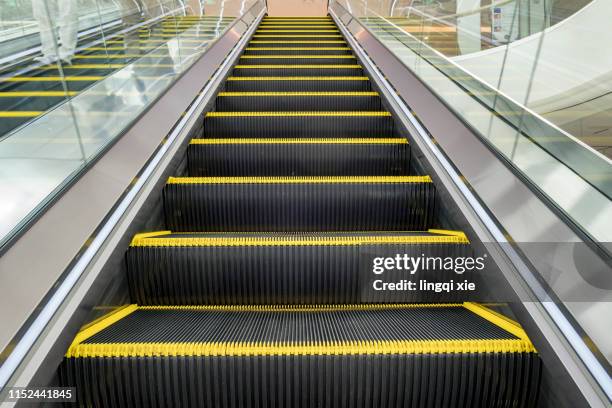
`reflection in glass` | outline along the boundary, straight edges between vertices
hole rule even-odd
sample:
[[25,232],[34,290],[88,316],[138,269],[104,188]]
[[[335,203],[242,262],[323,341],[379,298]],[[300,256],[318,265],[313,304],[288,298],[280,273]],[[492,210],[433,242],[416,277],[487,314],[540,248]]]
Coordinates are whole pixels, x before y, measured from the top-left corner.
[[8,10],[0,0],[0,158],[0,245],[5,241],[89,162],[119,135],[205,51],[215,39],[222,35],[240,11],[247,12],[256,1],[212,1],[208,2],[167,0],[34,0],[10,2]]

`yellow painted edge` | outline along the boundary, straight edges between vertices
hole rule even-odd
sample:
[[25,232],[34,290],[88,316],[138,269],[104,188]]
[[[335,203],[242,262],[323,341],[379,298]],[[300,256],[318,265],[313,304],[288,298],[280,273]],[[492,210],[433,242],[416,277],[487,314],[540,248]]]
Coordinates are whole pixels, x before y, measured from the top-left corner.
[[253,40],[249,44],[346,44],[346,42],[342,40],[307,40],[285,41]]
[[0,111],[0,118],[4,118],[23,117],[35,117],[40,115],[44,112],[42,111]]
[[[321,92],[301,91],[295,92],[220,92],[217,96],[228,97],[234,97],[257,96],[378,96],[379,94],[374,91],[365,91],[343,92],[325,91]],[[0,96],[2,94],[0,91]]]
[[276,35],[270,34],[255,34],[254,33],[253,38],[260,37],[283,38],[307,38],[311,37],[320,38],[343,38],[341,34],[333,34],[311,35],[282,35],[274,34]]
[[304,344],[288,342],[260,342],[252,343],[248,342],[180,343],[117,343],[79,344],[68,350],[67,358],[115,357],[204,356],[255,356],[278,355],[359,355],[402,354],[408,355],[417,354],[451,354],[484,353],[519,353],[531,351],[526,343],[519,339],[506,339],[502,340],[486,339],[453,340],[449,339],[435,340],[372,341],[358,341],[314,343]]
[[348,55],[344,54],[338,55],[332,55],[328,54],[326,55],[244,55],[239,58],[244,59],[304,59],[356,59],[355,55]]
[[107,317],[92,324],[79,331],[68,350],[67,356],[70,357],[70,355],[79,344],[116,322],[124,318],[138,309],[138,305],[130,305],[110,313]]
[[233,68],[240,69],[314,69],[358,69],[362,68],[361,66],[356,64],[336,65],[332,64],[326,65],[309,65],[305,64],[287,65],[268,65],[263,64],[259,65],[237,65]]
[[464,232],[460,231],[453,230],[439,229],[430,229],[427,231],[434,234],[449,235],[453,235],[459,237],[468,241],[467,237]]
[[130,247],[185,247],[218,246],[225,247],[238,246],[353,246],[375,244],[469,244],[468,238],[451,235],[446,236],[438,235],[434,236],[402,235],[375,236],[371,235],[337,236],[269,236],[265,237],[259,236],[224,237],[183,237],[179,236],[171,237],[159,237],[143,238],[136,235],[130,244]]
[[246,50],[251,51],[285,51],[289,50],[291,51],[306,50],[311,51],[318,50],[339,51],[343,50],[345,51],[351,49],[348,47],[296,47],[298,48],[290,47],[247,47]]
[[205,117],[340,117],[344,116],[353,117],[384,117],[391,116],[390,112],[386,111],[307,111],[281,111],[259,112],[208,112]]
[[393,310],[400,309],[462,307],[462,303],[366,303],[362,304],[323,304],[301,305],[285,305],[281,304],[277,305],[207,305],[164,305],[138,306],[138,309],[145,310],[176,310],[199,311],[216,311],[239,312],[304,312],[323,311],[328,312],[341,311],[380,310]]
[[362,183],[431,183],[432,179],[428,176],[338,176],[334,177],[169,177],[166,184],[312,184],[335,183],[357,184]]
[[72,96],[76,95],[79,92],[73,91],[66,91],[68,92],[62,91],[8,91],[6,92],[0,91],[0,98],[3,97],[62,97],[67,95]]
[[0,78],[0,83],[3,82],[55,82],[64,80],[69,81],[97,81],[101,80],[105,78],[104,76],[82,76],[70,77],[72,76],[64,77],[53,77],[18,77],[4,78]]
[[494,324],[517,337],[528,344],[530,350],[524,350],[535,352],[535,348],[529,339],[526,333],[519,324],[480,304],[473,302],[464,302],[464,307],[474,313]]
[[164,231],[159,231],[143,233],[139,233],[134,236],[133,240],[138,240],[163,236],[171,234],[172,232],[168,230],[162,230]]
[[342,80],[369,81],[369,77],[353,76],[346,77],[340,76],[336,77],[314,76],[295,76],[273,77],[248,77],[228,77],[227,80],[230,81],[264,81],[285,80],[289,81],[304,80],[323,80],[328,81],[335,80],[333,81]]
[[228,144],[408,144],[407,139],[399,138],[330,138],[326,139],[310,138],[236,138],[234,139],[191,139],[190,144],[197,145]]

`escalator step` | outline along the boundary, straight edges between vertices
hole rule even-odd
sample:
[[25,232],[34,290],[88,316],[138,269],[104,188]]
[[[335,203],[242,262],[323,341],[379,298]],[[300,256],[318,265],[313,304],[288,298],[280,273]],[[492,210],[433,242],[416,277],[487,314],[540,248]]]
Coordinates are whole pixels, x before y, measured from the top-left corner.
[[379,111],[383,108],[378,92],[369,91],[367,92],[220,92],[216,100],[216,111],[251,111],[254,106],[264,111],[284,110],[309,111],[346,111],[350,110],[365,111]]
[[350,64],[334,65],[330,64],[316,65],[311,64],[307,65],[268,65],[256,64],[254,65],[235,65],[233,73],[234,76],[245,76],[249,77],[264,76],[355,76],[364,76],[362,65]]
[[410,147],[405,139],[254,139],[192,139],[187,152],[189,176],[370,176],[397,176],[408,175],[410,170]]
[[[134,238],[126,257],[131,300],[143,305],[247,304],[329,304],[373,302],[421,302],[465,300],[464,295],[435,293],[429,294],[407,291],[368,291],[372,286],[371,262],[365,263],[365,254],[406,254],[412,257],[430,256],[441,258],[474,256],[464,233],[455,231],[431,230],[426,232],[295,234],[269,233],[264,235],[249,233],[222,234],[216,233],[173,234],[168,231],[139,234]],[[457,276],[453,270],[433,267],[427,270],[428,282],[449,281]]]
[[429,176],[381,177],[195,177],[169,178],[164,190],[164,204],[167,228],[176,231],[372,231],[425,230],[431,227],[434,214],[434,186]]
[[281,64],[286,65],[303,64],[315,64],[319,65],[324,64],[331,64],[335,65],[348,64],[356,64],[356,57],[352,55],[244,55],[240,57],[240,64],[245,65],[270,65]]
[[428,305],[249,306],[222,306],[148,307],[132,305],[123,308],[81,331],[68,350],[61,368],[61,376],[64,386],[76,386],[77,401],[81,406],[192,407],[307,407],[320,406],[339,407],[407,407],[531,407],[536,405],[541,365],[533,346],[519,325],[478,304],[464,303]]
[[368,91],[372,88],[368,77],[301,77],[228,77],[225,84],[226,91],[241,92],[290,91]]
[[244,55],[276,55],[280,54],[289,55],[349,55],[353,53],[350,47],[275,47],[249,46],[245,48]]
[[349,111],[327,112],[273,111],[271,112],[208,112],[205,117],[204,124],[204,134],[219,138],[231,138],[235,137],[248,138],[290,138],[297,137],[340,138],[344,137],[359,138],[369,138],[376,134],[385,137],[393,134],[393,121],[389,112],[383,111]]

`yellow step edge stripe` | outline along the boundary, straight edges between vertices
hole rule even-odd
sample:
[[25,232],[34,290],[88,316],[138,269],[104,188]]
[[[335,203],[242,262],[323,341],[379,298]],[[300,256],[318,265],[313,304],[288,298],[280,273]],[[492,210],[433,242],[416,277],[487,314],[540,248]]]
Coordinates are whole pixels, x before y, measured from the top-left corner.
[[6,118],[27,117],[35,117],[40,115],[45,112],[41,111],[0,111],[0,118]]
[[[128,49],[155,49],[160,47],[156,45],[152,45],[154,46],[140,46],[134,47],[130,46],[126,48],[127,47],[90,47],[83,50],[87,51],[122,51]],[[172,48],[181,49],[192,50],[195,48],[193,47],[187,47],[177,46],[179,47],[174,47]]]
[[482,305],[472,302],[465,302],[464,305],[465,308],[482,317],[492,323],[511,333],[520,339],[529,341],[527,334],[518,323]]
[[209,343],[137,343],[79,344],[70,348],[66,354],[67,358],[129,357],[190,356],[277,356],[330,355],[370,355],[393,354],[405,355],[422,354],[469,354],[492,353],[534,353],[535,349],[531,343],[520,339],[507,339],[503,340],[487,339],[480,340],[476,339],[460,340],[448,339],[434,340],[402,340],[386,341],[378,340],[314,343],[315,342],[301,343],[284,342],[280,343],[219,342]]
[[103,76],[72,76],[64,77],[50,76],[48,77],[20,77],[4,78],[0,78],[0,83],[3,82],[48,82],[71,81],[98,81],[107,77]]
[[325,65],[310,65],[306,64],[284,65],[269,65],[262,64],[258,65],[237,65],[233,68],[238,69],[326,69],[324,68],[333,69],[341,69],[345,68],[350,69],[358,69],[363,68],[359,65],[350,64],[342,65],[337,65],[333,64]]
[[66,91],[68,92],[60,91],[8,91],[6,92],[0,91],[0,98],[5,97],[63,97],[67,95],[73,96],[79,93],[75,91]]
[[[125,67],[131,64],[123,64],[109,63],[107,64],[75,64],[63,67],[64,71],[66,69],[120,69]],[[174,64],[143,64],[135,63],[130,66],[146,68],[169,67],[169,68],[174,67]],[[57,67],[53,65],[39,67],[39,69],[44,70],[48,70],[57,69]]]
[[339,31],[337,30],[258,30],[255,32],[256,36],[259,32],[259,34],[265,33],[267,34],[280,33],[339,33]]
[[432,179],[428,176],[336,176],[332,177],[169,177],[166,184],[337,184],[388,183],[431,183]]
[[369,77],[353,76],[347,77],[341,76],[335,77],[315,76],[317,77],[309,76],[294,76],[272,77],[248,77],[228,77],[227,80],[230,81],[297,81],[301,80],[312,81],[337,81],[341,80],[358,81],[369,81]]
[[348,91],[349,92],[335,92],[331,91],[313,92],[304,91],[304,92],[297,91],[295,92],[220,92],[217,96],[226,97],[233,97],[256,96],[376,96],[380,95],[376,92],[372,91],[357,92],[359,91],[352,92]]
[[116,322],[124,318],[139,309],[137,305],[132,304],[112,312],[104,318],[99,320],[96,322],[85,327],[78,332],[68,350],[72,349],[88,338],[92,336]]
[[340,40],[306,40],[284,41],[260,40],[253,40],[248,43],[251,44],[346,44],[346,41]]
[[257,27],[260,29],[275,29],[279,28],[288,29],[295,29],[293,28],[302,29],[308,29],[312,28],[319,29],[335,29],[338,27],[333,23],[323,23],[325,22],[311,23],[297,22],[293,23],[283,22],[263,22]]
[[303,50],[312,51],[323,51],[321,50],[330,51],[346,51],[351,49],[348,47],[296,47],[298,48],[290,47],[247,47],[246,50],[249,51],[305,51]]
[[328,111],[274,111],[272,112],[208,112],[205,117],[343,117],[347,116],[352,117],[382,117],[391,116],[390,112],[384,111],[340,111],[336,112]]
[[341,34],[335,34],[313,35],[283,35],[261,34],[256,34],[252,37],[255,38],[263,37],[268,38],[321,38],[343,38]]
[[348,55],[344,54],[336,55],[332,55],[328,54],[324,55],[296,55],[244,55],[239,58],[242,59],[356,59],[355,55]]
[[199,247],[218,246],[222,247],[241,246],[356,246],[374,244],[378,245],[387,244],[470,244],[467,237],[462,231],[450,231],[453,233],[448,235],[432,233],[436,235],[373,235],[331,236],[241,236],[237,237],[217,236],[207,236],[185,237],[180,236],[168,237],[172,232],[166,231],[153,233],[136,234],[131,242],[129,247]]
[[197,145],[232,144],[350,144],[408,144],[408,140],[401,138],[323,138],[319,139],[315,138],[252,138],[218,139],[198,139],[190,139],[190,144]]

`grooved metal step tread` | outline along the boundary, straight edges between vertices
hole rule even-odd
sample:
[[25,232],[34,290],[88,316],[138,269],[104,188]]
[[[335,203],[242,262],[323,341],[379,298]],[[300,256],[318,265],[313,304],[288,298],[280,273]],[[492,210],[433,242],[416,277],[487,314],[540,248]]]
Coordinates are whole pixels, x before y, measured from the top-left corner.
[[468,302],[461,304],[433,304],[273,306],[143,306],[129,305],[79,332],[66,354],[68,358],[183,356],[307,355],[404,354],[491,353],[534,353],[535,349],[525,333],[518,324],[478,304]]

